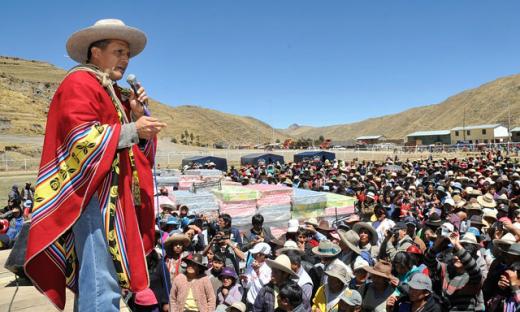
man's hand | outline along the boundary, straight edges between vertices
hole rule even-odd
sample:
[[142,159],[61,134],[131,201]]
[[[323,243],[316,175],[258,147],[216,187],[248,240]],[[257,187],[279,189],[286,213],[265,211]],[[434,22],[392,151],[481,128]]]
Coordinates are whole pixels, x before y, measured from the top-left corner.
[[145,103],[148,99],[148,97],[144,88],[143,87],[139,87],[137,91],[137,98],[132,88],[130,89],[131,93],[129,100],[131,110],[137,120],[138,119],[144,115],[144,108],[142,104],[140,103]]
[[135,122],[137,131],[139,139],[144,139],[148,140],[151,139],[160,132],[162,128],[166,127],[166,124],[161,122],[157,119],[152,117],[142,116]]
[[463,249],[463,247],[460,243],[459,238],[459,233],[455,232],[452,232],[449,236],[448,238],[456,251],[457,250]]

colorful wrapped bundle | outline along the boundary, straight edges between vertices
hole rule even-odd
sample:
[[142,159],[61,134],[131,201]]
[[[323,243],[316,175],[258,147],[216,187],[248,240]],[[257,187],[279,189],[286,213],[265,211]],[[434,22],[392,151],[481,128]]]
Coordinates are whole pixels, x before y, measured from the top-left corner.
[[192,175],[183,175],[179,177],[179,187],[178,185],[179,190],[190,190],[194,183],[202,182],[202,180],[200,176]]
[[200,192],[194,193],[187,191],[174,191],[173,196],[175,204],[179,205],[183,205],[187,206],[190,210],[196,214],[203,214],[211,216],[217,216],[219,208],[218,204],[213,194],[209,192]]
[[222,177],[224,173],[222,171],[215,169],[189,169],[184,171],[184,173],[187,175],[195,175],[203,177],[207,177],[211,176],[218,177]]
[[299,189],[294,189],[293,202],[292,200],[293,207],[293,211],[300,212],[307,211],[322,210],[326,207],[327,199],[325,193]]
[[327,201],[325,210],[324,215],[327,216],[344,215],[349,214],[354,212],[354,207],[356,199],[353,197],[345,196],[337,194],[331,193],[326,193]]
[[254,200],[256,206],[256,200],[258,199],[259,195],[258,191],[250,189],[243,187],[231,186],[223,185],[221,190],[215,188],[213,191],[217,198],[224,202],[245,201]]
[[277,238],[283,235],[287,232],[288,226],[288,222],[286,221],[282,222],[265,222],[264,225],[265,226],[269,227],[273,236]]
[[265,184],[257,184],[253,185],[248,185],[244,187],[255,190],[259,192],[260,194],[260,198],[268,197],[270,196],[285,195],[291,197],[292,197],[293,189],[283,185]]
[[238,216],[247,216],[252,217],[256,212],[256,201],[254,200],[239,201],[231,202],[225,202],[219,200],[218,203],[221,212],[230,214],[231,217]]

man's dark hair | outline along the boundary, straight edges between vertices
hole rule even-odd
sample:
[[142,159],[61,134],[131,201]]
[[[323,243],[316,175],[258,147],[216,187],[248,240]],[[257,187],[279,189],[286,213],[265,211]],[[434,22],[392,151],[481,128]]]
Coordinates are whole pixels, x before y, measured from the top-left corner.
[[263,225],[264,219],[264,217],[260,214],[255,214],[252,218],[252,223],[253,225],[257,224],[259,225]]
[[289,305],[293,308],[297,307],[302,304],[303,297],[303,293],[301,287],[296,283],[292,281],[290,281],[284,285],[281,289],[279,295],[281,299],[284,299],[288,301]]
[[224,254],[220,252],[217,252],[214,254],[213,261],[217,261],[220,262],[225,263],[225,260],[226,258]]
[[219,217],[223,219],[225,224],[226,224],[226,227],[231,227],[232,221],[232,219],[230,215],[225,213],[224,214],[220,214]]
[[292,264],[296,264],[301,265],[301,258],[300,254],[297,251],[291,250],[284,252],[287,256]]
[[110,44],[111,40],[112,39],[104,39],[92,43],[88,48],[87,55],[87,63],[91,63],[90,62],[92,55],[91,49],[95,47],[96,47],[102,50],[104,49]]

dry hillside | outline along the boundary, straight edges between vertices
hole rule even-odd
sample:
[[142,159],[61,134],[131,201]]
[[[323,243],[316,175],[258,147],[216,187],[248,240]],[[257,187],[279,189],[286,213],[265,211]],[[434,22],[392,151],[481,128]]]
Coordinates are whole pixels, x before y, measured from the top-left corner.
[[465,125],[502,123],[501,124],[508,126],[508,105],[510,105],[511,117],[511,127],[520,126],[520,74],[501,78],[476,88],[465,91],[451,97],[439,104],[413,108],[400,113],[369,119],[355,123],[314,128],[305,126],[301,127],[295,126],[285,132],[290,135],[300,137],[309,137],[316,138],[321,135],[334,140],[346,140],[365,135],[376,135],[380,134],[393,139],[401,139],[410,133],[422,130],[439,130],[450,129],[457,126],[462,126],[465,114]]
[[[47,63],[0,56],[0,133],[7,134],[40,135],[44,133],[47,109],[53,94],[66,72]],[[287,136],[277,131],[273,131],[272,127],[254,118],[234,115],[195,106],[182,106],[172,107],[152,100],[150,104],[153,114],[166,122],[168,126],[161,135],[164,138],[175,138],[180,142],[182,133],[188,131],[190,139],[193,133],[193,143],[209,144],[221,142],[227,145],[243,145],[272,142],[273,138],[283,140]]]

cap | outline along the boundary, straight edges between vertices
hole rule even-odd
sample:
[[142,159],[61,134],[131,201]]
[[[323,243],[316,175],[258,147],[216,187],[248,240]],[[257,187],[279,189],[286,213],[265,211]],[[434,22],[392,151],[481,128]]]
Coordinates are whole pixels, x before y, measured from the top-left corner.
[[362,298],[359,292],[356,290],[346,289],[343,293],[340,298],[340,300],[345,302],[347,305],[352,306],[360,306],[362,303]]
[[257,243],[251,250],[250,248],[250,253],[253,254],[261,253],[266,255],[270,255],[271,251],[271,248],[269,244],[263,242],[259,242],[261,243]]

